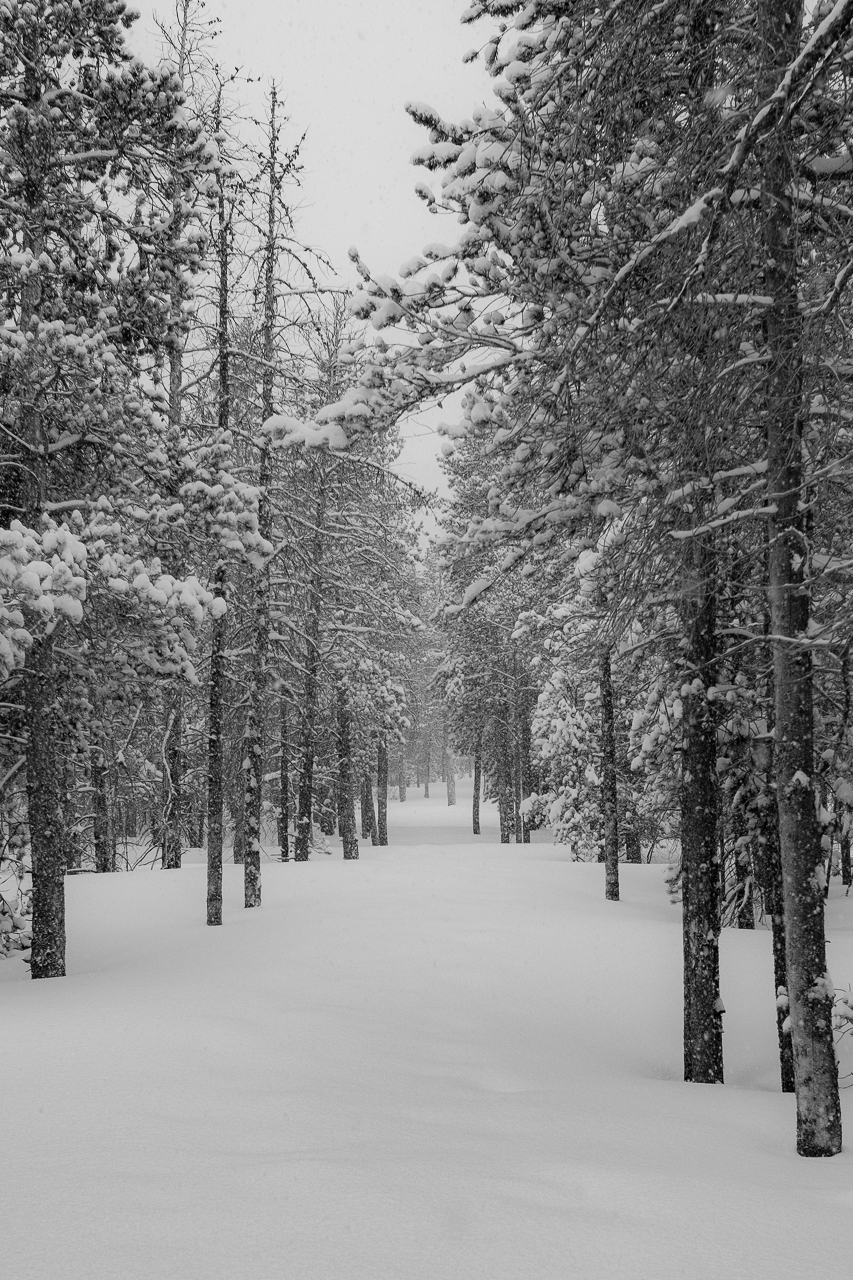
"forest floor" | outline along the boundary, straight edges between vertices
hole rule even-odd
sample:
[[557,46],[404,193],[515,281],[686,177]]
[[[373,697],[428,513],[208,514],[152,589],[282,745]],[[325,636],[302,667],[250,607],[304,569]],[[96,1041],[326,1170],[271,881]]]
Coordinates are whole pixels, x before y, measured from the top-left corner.
[[[204,868],[73,878],[68,883],[68,979],[30,983],[18,957],[0,963],[0,1231],[5,1274],[36,1280],[735,1280],[846,1280],[853,1267],[853,1088],[844,1094],[849,1147],[835,1160],[801,1160],[794,1154],[794,1103],[778,1092],[769,933],[725,930],[722,951],[727,1086],[687,1086],[681,1082],[681,944],[679,910],[667,901],[660,865],[622,867],[622,902],[604,902],[602,867],[568,862],[567,851],[544,842],[501,847],[491,806],[480,839],[469,834],[470,783],[461,782],[457,807],[448,809],[442,790],[389,805],[390,846],[345,864],[338,851],[305,864],[265,864],[261,910],[242,910],[240,868],[226,866],[224,926],[204,926]],[[839,987],[853,982],[853,904],[834,883],[828,912],[832,976]]]

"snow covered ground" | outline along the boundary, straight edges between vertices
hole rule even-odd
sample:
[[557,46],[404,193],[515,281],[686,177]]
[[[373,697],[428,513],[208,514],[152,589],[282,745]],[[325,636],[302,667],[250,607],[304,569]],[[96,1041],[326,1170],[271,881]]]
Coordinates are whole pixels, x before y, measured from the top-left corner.
[[[265,866],[262,910],[242,910],[240,868],[226,867],[225,926],[205,928],[203,867],[69,880],[69,978],[30,984],[17,957],[0,963],[0,1227],[4,1273],[33,1280],[689,1280],[840,1279],[853,1275],[853,1089],[845,1095],[848,1149],[836,1159],[805,1161],[794,1155],[794,1101],[777,1093],[769,934],[726,931],[723,946],[727,1086],[685,1086],[680,1080],[680,923],[664,892],[660,866],[622,867],[623,902],[604,903],[601,867],[573,863],[547,843],[500,846],[491,809],[479,840],[468,834],[470,784],[460,784],[460,805],[448,810],[442,794],[389,805],[390,848],[363,847],[361,860]],[[838,986],[853,981],[853,902],[834,888],[829,910],[832,974]]]

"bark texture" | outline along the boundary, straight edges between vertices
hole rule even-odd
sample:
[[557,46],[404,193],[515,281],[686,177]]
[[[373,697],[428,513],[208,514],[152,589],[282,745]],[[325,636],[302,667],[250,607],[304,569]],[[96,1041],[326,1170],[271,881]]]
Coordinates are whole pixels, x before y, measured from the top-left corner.
[[682,618],[686,662],[685,681],[690,690],[683,699],[681,809],[684,993],[684,1080],[700,1083],[723,1083],[722,1006],[719,985],[719,947],[722,869],[717,838],[718,808],[716,722],[706,691],[714,679],[716,606],[713,587],[714,561],[709,549],[699,536],[687,543],[682,590]]
[[[223,697],[225,678],[226,617],[224,611],[213,621],[209,683],[207,773],[207,925],[222,925],[223,804]],[[224,605],[225,595],[225,565],[221,560],[217,566],[214,581],[214,594]]]
[[315,511],[315,531],[312,550],[313,573],[310,580],[306,634],[306,646],[298,800],[294,855],[296,861],[308,860],[312,833],[315,743],[320,671],[320,619],[322,603],[324,534],[326,501],[324,477],[321,468],[317,467],[317,497]]
[[58,723],[57,690],[53,634],[33,643],[28,658],[27,735],[26,758],[29,835],[31,844],[33,897],[31,975],[33,979],[65,976],[65,897],[64,893],[65,853],[64,825],[61,807],[61,780],[63,776],[58,750]]
[[183,698],[180,688],[176,688],[173,694],[163,755],[164,771],[164,794],[161,842],[161,864],[163,869],[175,869],[181,867],[182,855],[181,826],[182,820],[183,760],[182,740],[183,736]]
[[510,843],[515,833],[516,807],[516,799],[514,790],[511,751],[508,728],[505,720],[498,718],[495,724],[496,752],[496,779],[501,843]]
[[601,714],[602,777],[601,786],[604,843],[605,889],[606,900],[619,901],[619,856],[618,801],[616,773],[616,743],[610,651],[604,647],[599,656],[599,679]]
[[388,811],[388,760],[387,743],[384,735],[380,735],[377,752],[377,820],[378,840],[379,846],[387,846],[388,840],[387,815]]
[[116,851],[114,823],[112,818],[108,763],[106,759],[103,722],[101,718],[102,710],[97,692],[93,689],[89,692],[95,718],[90,737],[90,770],[93,804],[93,836],[95,871],[101,873],[110,873],[116,871]]
[[338,741],[338,825],[343,844],[343,857],[347,860],[356,859],[360,856],[357,838],[352,773],[352,718],[347,691],[343,683],[339,681],[336,688]]
[[289,767],[288,714],[287,700],[282,690],[280,705],[280,724],[279,731],[280,753],[279,786],[278,838],[281,861],[288,861],[290,855],[289,832],[290,818]]
[[375,807],[374,808],[372,783],[370,773],[365,771],[362,778],[360,797],[361,825],[361,834],[363,839],[370,839],[373,846],[378,845],[379,841]]
[[473,834],[480,835],[480,797],[482,785],[482,753],[481,740],[478,736],[474,754],[473,788],[472,823]]
[[[763,142],[762,228],[766,291],[775,301],[765,312],[767,456],[767,501],[774,513],[769,521],[769,592],[775,688],[775,767],[783,888],[788,988],[797,1113],[797,1152],[804,1156],[830,1156],[841,1150],[841,1114],[831,1018],[834,992],[826,967],[821,833],[815,809],[812,660],[811,651],[803,642],[809,628],[808,549],[800,506],[804,483],[802,449],[803,411],[802,315],[798,295],[797,225],[790,192],[797,179],[790,162],[795,150],[790,123],[780,123]],[[761,98],[773,89],[799,50],[804,8],[794,0],[759,0],[758,21],[765,66],[758,86]]]
[[760,828],[754,862],[759,887],[761,891],[766,914],[771,923],[774,981],[775,1011],[779,1052],[781,1086],[782,1092],[794,1092],[794,1074],[791,1034],[787,1023],[788,1009],[788,984],[785,939],[783,884],[779,837],[778,810],[774,790],[769,789],[766,801],[760,812]]

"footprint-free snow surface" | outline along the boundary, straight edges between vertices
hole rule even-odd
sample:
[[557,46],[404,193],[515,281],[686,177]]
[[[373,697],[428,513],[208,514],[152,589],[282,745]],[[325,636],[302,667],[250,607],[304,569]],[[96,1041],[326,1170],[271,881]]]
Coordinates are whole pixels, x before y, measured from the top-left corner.
[[[226,866],[224,926],[205,928],[203,866],[68,881],[68,978],[30,983],[19,958],[0,963],[0,1221],[3,1274],[35,1280],[635,1280],[840,1280],[853,1274],[853,1108],[845,1095],[849,1149],[833,1160],[803,1160],[794,1155],[794,1103],[778,1092],[769,934],[726,930],[722,950],[727,1085],[690,1087],[680,1081],[680,913],[666,899],[660,866],[622,867],[622,902],[604,902],[602,867],[575,863],[548,843],[501,846],[490,806],[479,839],[469,834],[470,782],[450,809],[441,793],[389,804],[390,845],[344,863],[338,848],[305,864],[264,865],[262,909],[242,910],[240,868]],[[832,974],[837,986],[853,982],[853,898],[844,900],[835,880],[828,912]]]

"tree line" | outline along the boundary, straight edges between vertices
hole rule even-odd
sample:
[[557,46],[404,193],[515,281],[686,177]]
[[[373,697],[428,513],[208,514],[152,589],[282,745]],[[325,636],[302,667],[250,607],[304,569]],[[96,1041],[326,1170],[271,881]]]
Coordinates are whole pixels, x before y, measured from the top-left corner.
[[119,0],[9,5],[0,8],[0,80],[3,108],[0,160],[0,427],[3,454],[0,475],[0,831],[2,952],[23,951],[37,979],[65,974],[65,876],[153,865],[177,869],[187,849],[207,846],[207,922],[222,922],[222,855],[244,865],[245,906],[260,906],[262,857],[304,861],[338,828],[347,858],[357,858],[356,795],[366,837],[387,844],[387,789],[435,769],[435,698],[420,683],[419,659],[426,645],[419,522],[425,496],[392,470],[400,445],[394,422],[343,452],[317,427],[294,443],[292,426],[313,422],[362,376],[343,289],[323,283],[325,262],[299,241],[291,209],[300,180],[299,144],[270,85],[261,120],[247,115],[240,76],[223,77],[215,60],[216,27],[194,0],[178,0],[172,21],[161,23],[164,60],[154,69],[134,57],[126,40],[134,18]]

